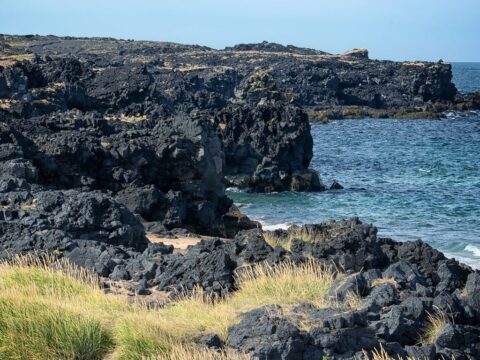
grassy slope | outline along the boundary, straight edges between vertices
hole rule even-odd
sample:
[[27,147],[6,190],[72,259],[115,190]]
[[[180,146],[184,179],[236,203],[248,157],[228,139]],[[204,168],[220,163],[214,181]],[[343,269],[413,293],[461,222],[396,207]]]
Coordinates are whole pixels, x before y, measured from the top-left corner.
[[[193,344],[193,339],[197,334],[214,332],[225,337],[228,327],[237,321],[238,314],[263,305],[274,304],[288,305],[304,302],[311,302],[321,306],[331,305],[322,300],[334,280],[332,272],[311,261],[298,267],[288,262],[278,267],[257,266],[245,269],[239,276],[240,289],[229,298],[215,301],[198,292],[193,296],[183,298],[176,303],[162,309],[150,310],[138,305],[129,305],[122,298],[104,294],[94,276],[65,263],[33,263],[24,259],[12,264],[0,264],[0,359],[101,359],[107,357],[111,359],[139,359],[143,357],[163,359],[226,359],[226,354],[219,354],[196,348]],[[244,358],[229,353],[228,359]]]

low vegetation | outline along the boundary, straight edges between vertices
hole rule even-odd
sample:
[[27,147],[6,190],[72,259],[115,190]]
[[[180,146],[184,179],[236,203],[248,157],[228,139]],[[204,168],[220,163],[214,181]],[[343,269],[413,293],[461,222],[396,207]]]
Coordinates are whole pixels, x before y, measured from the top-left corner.
[[437,339],[440,332],[443,328],[446,325],[450,322],[447,314],[439,310],[435,312],[428,314],[427,319],[427,325],[423,331],[421,335],[419,343],[422,344],[430,344],[434,343]]
[[430,110],[425,109],[405,108],[375,109],[377,108],[350,106],[351,107],[333,108],[316,111],[309,111],[307,112],[310,122],[326,123],[330,120],[355,119],[363,119],[367,118],[380,119],[406,119],[410,120],[421,119],[439,119],[440,117],[439,112],[447,110],[440,105],[436,105]]
[[[365,351],[364,352],[364,358],[372,360],[400,360],[398,357],[393,357],[388,354],[383,347],[380,347],[380,349],[375,349],[371,352],[369,353]],[[401,360],[428,360],[426,358],[424,359],[420,359],[408,357],[404,358],[401,358]]]
[[13,105],[15,105],[17,101],[12,99],[1,99],[0,102],[0,110],[6,110],[10,109]]
[[370,282],[370,286],[373,287],[380,286],[388,284],[395,286],[393,287],[398,287],[399,284],[397,282],[393,277],[388,277],[390,278],[381,278],[375,279]]
[[251,359],[249,355],[235,353],[230,351],[224,352],[219,352],[212,350],[195,347],[185,347],[177,346],[167,355],[159,356],[154,360],[249,360]]
[[26,60],[32,60],[34,56],[33,54],[14,54],[12,55],[0,55],[0,66],[3,67],[10,67],[16,63],[16,62]]
[[48,106],[50,104],[48,100],[46,99],[34,99],[36,100],[32,100],[32,104],[40,106]]
[[244,357],[233,354],[214,353],[194,345],[193,339],[197,334],[214,332],[225,338],[229,326],[235,323],[239,314],[263,305],[278,304],[285,306],[307,302],[313,303],[320,307],[332,305],[322,299],[336,278],[332,270],[313,261],[298,265],[289,262],[274,266],[262,265],[248,266],[238,273],[239,290],[227,298],[208,296],[199,290],[190,295],[181,297],[174,303],[161,309],[148,309],[140,304],[128,304],[123,297],[103,293],[97,277],[66,262],[49,259],[38,260],[29,258],[17,258],[14,262],[0,264],[0,349],[0,358],[31,359],[101,359],[107,357],[111,359],[133,359],[150,358],[178,360],[189,359],[243,359]]
[[266,242],[274,248],[277,247],[281,247],[287,250],[290,250],[293,240],[296,239],[301,240],[307,243],[313,243],[323,241],[324,238],[318,233],[311,233],[299,227],[300,228],[292,228],[288,230],[288,233],[279,233],[275,231],[267,231],[263,234]]
[[117,120],[122,122],[131,123],[138,123],[149,119],[148,116],[139,114],[133,115],[120,114],[120,116],[112,115],[105,115],[103,119],[109,121],[113,121]]

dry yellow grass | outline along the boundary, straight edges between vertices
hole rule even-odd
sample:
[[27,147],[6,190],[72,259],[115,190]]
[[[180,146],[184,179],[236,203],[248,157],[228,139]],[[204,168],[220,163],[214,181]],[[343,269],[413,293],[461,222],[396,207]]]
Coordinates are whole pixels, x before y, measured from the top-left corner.
[[[379,349],[374,349],[373,351],[369,352],[365,351],[363,352],[364,356],[364,358],[372,360],[428,360],[428,358],[418,358],[408,357],[410,356],[399,358],[395,356],[391,356],[387,353],[383,347],[382,345]],[[455,360],[455,357],[447,358],[444,357],[441,359],[446,360]]]
[[228,327],[237,321],[240,314],[265,305],[278,305],[287,306],[302,303],[311,303],[319,307],[328,307],[337,305],[325,300],[325,295],[332,285],[335,279],[334,270],[318,263],[312,259],[302,264],[295,264],[291,262],[285,262],[279,265],[260,264],[243,268],[237,275],[237,280],[239,288],[235,293],[224,299],[210,298],[198,290],[194,294],[184,298],[172,306],[166,308],[161,312],[172,320],[179,319],[211,333],[216,333],[222,337],[226,337]]
[[53,258],[38,259],[31,257],[21,257],[0,266],[0,358],[37,359],[76,358],[97,359],[107,357],[111,359],[132,359],[151,358],[168,359],[199,358],[210,355],[212,359],[232,358],[223,353],[217,355],[202,349],[194,348],[193,339],[197,334],[214,332],[225,337],[228,327],[236,322],[240,313],[263,305],[280,304],[285,306],[308,302],[321,306],[331,306],[323,299],[335,278],[331,270],[312,261],[297,265],[293,263],[271,266],[265,264],[246,267],[238,273],[239,290],[226,298],[207,296],[200,291],[184,297],[177,302],[164,308],[148,309],[138,304],[129,304],[121,297],[106,294],[102,291],[96,276],[65,261],[58,261]]
[[46,99],[36,99],[31,102],[36,105],[45,106],[49,105],[49,101]]
[[[369,353],[365,351],[363,352],[366,359],[377,360],[398,360],[398,358],[397,357],[393,357],[388,354],[382,346],[381,345],[380,349],[376,349]],[[406,358],[402,358],[402,360],[426,360],[428,359],[423,359],[408,357],[404,357]]]
[[437,309],[434,313],[429,313],[427,317],[427,326],[423,331],[420,338],[419,343],[423,345],[436,343],[435,342],[440,332],[446,324],[447,325],[450,321],[448,315],[444,312]]
[[403,62],[404,65],[412,66],[417,67],[425,67],[431,64],[427,62],[417,61],[406,61],[408,62]]
[[13,105],[17,103],[17,101],[12,99],[1,99],[0,102],[0,109],[3,110],[7,110],[11,108],[12,106]]
[[20,209],[24,211],[30,211],[36,208],[37,203],[37,199],[35,198],[29,203],[23,203],[20,205]]
[[122,122],[131,123],[136,123],[148,120],[149,119],[147,115],[143,115],[139,114],[133,115],[120,114],[120,116],[110,115],[106,115],[102,118],[107,121],[115,121],[117,120]]
[[370,282],[370,286],[372,287],[379,286],[387,284],[390,284],[396,287],[398,286],[398,285],[397,281],[393,278],[389,277],[391,278],[381,278],[375,279]]
[[205,70],[210,68],[210,67],[205,65],[189,64],[185,64],[175,69],[174,70],[174,71],[185,72],[187,72],[199,70]]
[[172,350],[168,355],[163,355],[159,356],[154,360],[249,360],[252,358],[248,355],[236,353],[232,351],[223,352],[219,352],[212,350],[190,346],[181,347],[179,346]]
[[16,62],[26,60],[32,60],[34,56],[34,54],[19,54],[17,55],[0,55],[0,66],[5,67],[9,67],[15,64]]
[[289,229],[287,236],[284,237],[275,235],[275,232],[267,231],[263,233],[265,240],[268,244],[274,248],[277,247],[282,247],[289,250],[294,239],[298,239],[303,241],[307,243],[314,243],[322,241],[326,238],[318,233],[314,234],[307,231],[298,227],[298,228]]

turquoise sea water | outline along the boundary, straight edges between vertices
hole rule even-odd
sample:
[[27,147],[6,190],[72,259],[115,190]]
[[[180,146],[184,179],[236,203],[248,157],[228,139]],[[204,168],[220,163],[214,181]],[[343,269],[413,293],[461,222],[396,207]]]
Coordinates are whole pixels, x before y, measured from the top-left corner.
[[[311,167],[319,171],[323,182],[329,186],[333,180],[339,181],[346,189],[319,193],[294,193],[258,194],[230,191],[229,196],[241,207],[242,211],[268,228],[282,227],[291,224],[314,223],[329,219],[343,219],[358,215],[363,221],[375,224],[379,229],[379,234],[401,240],[412,240],[421,238],[447,254],[480,269],[480,112],[466,115],[450,115],[446,120],[350,120],[334,121],[324,125],[313,124],[314,154]],[[461,92],[480,91],[480,63],[454,64],[454,81]]]

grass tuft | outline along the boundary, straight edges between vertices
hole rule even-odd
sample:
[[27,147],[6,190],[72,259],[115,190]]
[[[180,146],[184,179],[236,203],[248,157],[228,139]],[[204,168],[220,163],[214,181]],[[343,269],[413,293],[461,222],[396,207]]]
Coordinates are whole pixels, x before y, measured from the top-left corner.
[[87,314],[78,313],[55,307],[38,301],[32,300],[14,293],[2,294],[0,301],[0,358],[6,359],[101,359],[107,354],[112,345],[112,340],[110,332],[104,328],[98,320],[94,319]]
[[236,280],[239,288],[235,293],[223,299],[206,295],[200,290],[180,300],[172,306],[166,308],[161,312],[173,321],[180,320],[185,323],[189,323],[208,333],[216,333],[223,338],[227,336],[228,327],[237,322],[239,314],[267,305],[279,305],[286,306],[304,303],[311,303],[318,307],[327,307],[337,305],[325,300],[325,295],[331,287],[336,277],[332,268],[320,264],[313,260],[309,260],[299,265],[289,261],[277,265],[259,264],[247,266],[236,273]]
[[314,243],[319,242],[324,240],[319,234],[314,234],[307,231],[299,227],[300,228],[289,229],[287,234],[283,235],[279,235],[274,231],[266,231],[263,233],[265,241],[274,248],[277,247],[281,247],[287,250],[290,250],[292,242],[295,239],[301,240],[307,243]]
[[[383,347],[384,346],[380,346],[380,349],[375,349],[369,354],[368,352],[364,351],[363,350],[364,357],[365,359],[376,360],[399,360],[399,358],[397,357],[393,357],[388,354]],[[424,359],[420,359],[408,357],[404,357],[406,358],[400,358],[403,360],[427,360],[426,358]]]
[[419,343],[423,345],[432,344],[436,341],[440,332],[446,324],[448,324],[450,321],[447,314],[442,311],[438,310],[433,313],[429,313],[427,317],[427,325],[423,331],[420,337]]
[[191,346],[183,346],[185,347],[178,346],[171,351],[168,355],[162,355],[156,358],[156,360],[250,360],[251,358],[249,355],[239,354],[232,351],[220,352],[213,350]]

